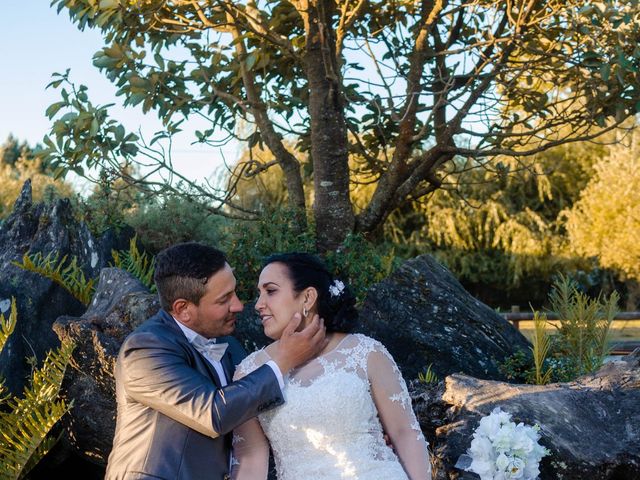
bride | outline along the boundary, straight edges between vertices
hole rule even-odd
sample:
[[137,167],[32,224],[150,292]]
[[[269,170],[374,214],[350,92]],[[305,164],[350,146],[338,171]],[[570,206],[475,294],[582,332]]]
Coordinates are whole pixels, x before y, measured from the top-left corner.
[[[265,334],[277,342],[289,320],[297,312],[301,312],[303,325],[317,314],[324,319],[329,340],[325,349],[315,358],[290,372],[285,379],[285,405],[265,412],[236,429],[234,433],[234,462],[232,478],[240,480],[267,479],[270,443],[273,450],[278,480],[330,480],[341,479],[376,480],[419,480],[432,479],[427,445],[413,411],[405,383],[393,359],[381,343],[364,335],[351,333],[357,319],[355,300],[347,285],[332,277],[318,257],[304,253],[290,253],[271,256],[267,260],[259,278],[259,298],[255,306],[260,315]],[[239,365],[234,379],[241,378],[270,360],[271,345],[250,355]],[[384,433],[390,438],[393,449],[385,443]]]

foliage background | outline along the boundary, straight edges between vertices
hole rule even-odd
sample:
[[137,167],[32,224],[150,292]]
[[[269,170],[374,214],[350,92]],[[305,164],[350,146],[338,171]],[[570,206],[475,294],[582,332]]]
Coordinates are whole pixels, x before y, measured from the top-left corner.
[[[621,131],[610,133],[598,143],[565,144],[526,161],[497,156],[487,167],[452,170],[444,185],[425,200],[397,209],[380,229],[367,237],[356,235],[349,237],[342,248],[326,256],[329,263],[343,278],[352,282],[362,299],[368,285],[380,280],[403,259],[426,253],[434,255],[449,268],[474,295],[495,308],[508,309],[512,305],[538,308],[548,304],[547,293],[560,272],[575,281],[581,290],[594,295],[618,290],[623,298],[622,304],[631,311],[638,306],[638,244],[640,192],[637,151],[638,133],[626,135]],[[241,293],[250,300],[254,290],[253,282],[264,257],[273,251],[315,250],[312,219],[302,233],[295,227],[296,217],[288,208],[281,173],[275,169],[260,177],[243,178],[236,186],[236,200],[264,212],[261,221],[236,220],[212,213],[201,201],[173,195],[145,196],[125,183],[105,177],[87,198],[81,198],[68,183],[55,178],[32,154],[33,149],[22,143],[20,156],[15,155],[17,140],[10,137],[0,148],[5,153],[0,168],[0,179],[6,187],[0,196],[0,218],[8,215],[23,180],[31,176],[37,200],[53,195],[73,195],[77,212],[98,236],[109,229],[133,228],[141,247],[153,254],[175,242],[194,240],[216,245],[226,250],[239,275]],[[366,185],[357,185],[350,192],[355,204],[372,193]],[[261,152],[263,160],[268,161],[268,152]]]

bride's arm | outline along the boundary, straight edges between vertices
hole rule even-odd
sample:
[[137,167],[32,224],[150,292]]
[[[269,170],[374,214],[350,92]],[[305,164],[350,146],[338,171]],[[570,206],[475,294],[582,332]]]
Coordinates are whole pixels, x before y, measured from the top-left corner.
[[393,359],[388,352],[382,345],[378,345],[369,355],[368,362],[368,375],[371,386],[372,397],[376,405],[383,428],[389,437],[404,468],[411,480],[422,480],[431,479],[431,468],[427,442],[425,440],[412,408],[410,399],[405,382]]
[[253,418],[235,429],[233,439],[233,451],[232,474],[230,478],[240,480],[256,480],[267,479],[268,472],[269,452],[269,445],[262,429],[257,419]]
[[[266,480],[268,475],[269,447],[267,439],[257,418],[253,418],[233,430],[233,446],[231,478],[235,480]],[[259,354],[252,354],[239,365],[234,375],[233,381],[241,379],[264,362],[265,358],[257,358]]]

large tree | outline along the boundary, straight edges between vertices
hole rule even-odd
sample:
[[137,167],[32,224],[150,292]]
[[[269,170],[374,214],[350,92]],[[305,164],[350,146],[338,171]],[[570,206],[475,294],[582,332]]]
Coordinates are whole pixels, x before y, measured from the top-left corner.
[[[586,3],[582,0],[130,0],[53,0],[52,4],[67,11],[80,28],[101,28],[107,45],[94,56],[94,63],[117,85],[126,105],[141,104],[144,110],[156,110],[171,134],[185,117],[206,117],[209,127],[196,134],[200,142],[215,142],[220,131],[270,150],[274,160],[268,163],[252,160],[238,167],[237,174],[255,174],[275,166],[282,168],[291,207],[306,209],[301,161],[308,161],[312,169],[318,247],[335,249],[350,231],[370,232],[380,226],[392,211],[443,186],[442,172],[482,165],[494,155],[523,157],[563,143],[593,138],[640,110],[639,7],[637,0]],[[117,166],[137,154],[153,157],[161,167],[171,167],[164,150],[139,140],[106,118],[106,108],[91,105],[83,89],[63,92],[63,101],[51,106],[48,113],[53,119],[59,110],[72,109],[54,123],[46,154],[64,168]],[[233,188],[221,193],[201,184],[191,186],[192,194],[210,194],[227,213],[234,211]],[[356,210],[349,193],[353,180],[376,184],[367,204]],[[294,155],[287,139],[293,139],[306,158]],[[64,75],[53,84],[58,86],[68,78]],[[239,216],[255,213],[239,208]]]

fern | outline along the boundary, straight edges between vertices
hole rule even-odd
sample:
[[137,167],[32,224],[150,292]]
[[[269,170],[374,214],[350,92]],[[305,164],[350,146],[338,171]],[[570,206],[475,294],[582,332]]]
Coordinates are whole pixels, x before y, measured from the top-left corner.
[[[7,340],[14,330],[17,319],[17,310],[15,300],[16,299],[12,297],[9,317],[7,318],[2,314],[0,314],[0,353],[2,350]],[[10,395],[4,384],[4,381],[0,379],[0,406],[10,398]]]
[[[28,252],[23,255],[22,263],[12,262],[16,266],[24,270],[37,273],[53,281],[63,287],[77,299],[85,305],[89,305],[91,299],[95,292],[95,284],[98,279],[87,279],[82,269],[78,264],[77,257],[73,257],[69,263],[66,255],[59,259],[59,254],[51,252],[45,256],[40,252],[33,254]],[[145,252],[139,252],[136,243],[136,236],[131,240],[129,251],[112,251],[115,266],[129,272],[135,276],[153,292],[155,288],[153,280],[154,266],[154,259]]]
[[130,241],[129,251],[119,251],[112,250],[112,256],[114,260],[114,266],[122,269],[130,273],[140,280],[143,284],[149,288],[151,292],[155,292],[156,288],[153,280],[153,276],[155,268],[155,262],[153,257],[144,252],[139,251],[137,245],[137,236],[134,236]]
[[14,330],[16,322],[17,316],[17,310],[15,302],[15,298],[12,297],[10,313],[9,318],[5,319],[4,315],[0,314],[0,350],[1,352],[8,338]]
[[[17,397],[7,393],[3,386],[5,394],[0,401],[0,480],[16,480],[24,477],[52,447],[57,439],[50,437],[49,433],[53,427],[72,406],[60,398],[60,388],[66,368],[70,361],[74,346],[71,342],[63,342],[60,349],[49,351],[41,368],[34,370],[29,384],[25,389],[22,397]],[[2,314],[0,320],[2,335],[0,339],[0,352],[4,347],[8,336],[15,326],[17,319],[15,300],[12,299],[11,313],[7,321]]]
[[76,256],[68,264],[66,255],[59,259],[58,254],[51,252],[44,257],[40,251],[32,255],[28,252],[23,255],[22,263],[12,262],[15,265],[25,270],[37,273],[53,281],[63,287],[77,299],[85,305],[89,304],[94,293],[95,289],[94,285],[95,281],[94,279],[87,280],[82,269],[78,266]]

